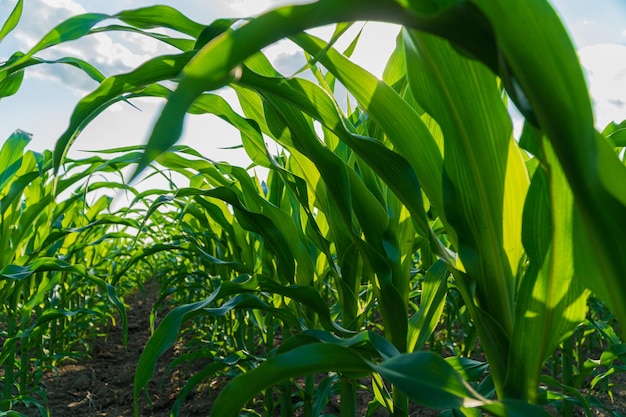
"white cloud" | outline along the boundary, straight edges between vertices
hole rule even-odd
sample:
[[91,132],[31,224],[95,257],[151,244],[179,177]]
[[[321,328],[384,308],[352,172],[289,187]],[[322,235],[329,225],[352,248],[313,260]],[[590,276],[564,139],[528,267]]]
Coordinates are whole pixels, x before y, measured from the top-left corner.
[[54,27],[66,19],[77,14],[85,13],[86,9],[74,0],[33,0],[25,6],[21,20],[13,36],[23,42],[20,46],[24,49],[29,49],[47,33]]
[[235,11],[237,15],[241,17],[246,16],[254,16],[270,9],[285,5],[292,5],[312,3],[314,0],[233,0],[229,2],[226,2],[231,10]]
[[248,15],[252,16],[264,11],[270,6],[271,2],[268,0],[235,0],[229,3],[229,8],[242,15]]
[[85,13],[86,9],[81,5],[77,2],[73,0],[46,0],[45,4],[50,7],[59,9],[63,9],[68,11],[73,14],[78,14]]
[[626,46],[615,44],[597,44],[582,48],[578,51],[581,62],[586,71],[590,92],[594,105],[597,128],[602,129],[611,121],[621,121],[626,119]]

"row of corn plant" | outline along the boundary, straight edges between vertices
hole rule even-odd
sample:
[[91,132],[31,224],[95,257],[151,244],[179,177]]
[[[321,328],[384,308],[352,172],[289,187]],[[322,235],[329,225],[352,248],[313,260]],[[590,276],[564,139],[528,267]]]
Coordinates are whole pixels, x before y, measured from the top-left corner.
[[[115,15],[87,14],[66,20],[27,53],[17,53],[1,67],[3,96],[16,92],[25,68],[42,62],[34,54],[55,44],[102,31],[127,30],[155,37],[179,49],[180,53],[152,58],[132,72],[105,78],[87,63],[69,57],[58,60],[86,71],[102,84],[79,103],[55,149],[54,164],[58,171],[77,133],[111,103],[145,95],[168,99],[136,172],[140,172],[154,160],[188,175],[190,185],[171,195],[165,191],[142,193],[137,199],[158,195],[145,217],[162,216],[159,206],[175,203],[181,231],[167,243],[136,252],[114,280],[154,250],[183,254],[192,269],[170,280],[174,293],[192,290],[184,284],[194,276],[197,301],[177,307],[159,324],[141,359],[135,381],[135,400],[151,376],[157,357],[175,341],[184,319],[204,317],[208,326],[234,326],[219,354],[209,352],[214,362],[197,378],[208,378],[233,365],[232,352],[252,365],[223,389],[210,415],[233,416],[257,394],[266,391],[266,415],[273,411],[270,386],[304,375],[304,415],[315,415],[314,373],[338,372],[342,415],[355,415],[356,377],[369,374],[392,383],[390,397],[377,392],[377,402],[395,416],[407,416],[409,399],[433,408],[450,408],[467,415],[480,415],[478,409],[497,415],[542,415],[540,383],[562,390],[575,383],[564,371],[560,382],[541,375],[546,360],[560,347],[571,351],[570,335],[585,319],[590,289],[623,321],[621,273],[626,249],[619,238],[626,199],[619,185],[625,169],[613,148],[620,147],[619,126],[599,134],[593,127],[589,97],[573,47],[554,11],[545,0],[507,2],[492,0],[425,2],[322,0],[309,5],[280,7],[231,30],[232,19],[201,25],[164,6],[125,11]],[[215,114],[241,131],[242,144],[255,164],[271,169],[265,183],[256,182],[244,169],[197,158],[192,162],[168,150],[179,137],[186,112]],[[354,43],[343,54],[302,30],[329,23],[370,19],[404,25],[382,81],[348,60]],[[443,309],[450,273],[489,364],[489,377],[479,386],[466,383],[469,363],[419,351],[431,337]],[[303,49],[316,82],[278,74],[259,50],[287,36]],[[506,105],[510,97],[527,119],[520,142],[514,139]],[[342,111],[333,96],[336,81],[346,86],[358,108]],[[220,96],[207,92],[225,86],[235,89],[242,114],[235,112]],[[262,360],[253,355],[255,326],[266,347]],[[179,32],[181,37],[157,35],[145,29],[164,27]],[[280,145],[281,153],[272,156],[264,142],[270,139]],[[417,276],[422,279],[419,302],[411,297]],[[127,25],[95,26],[113,17]],[[173,93],[159,82],[173,80],[179,83]],[[274,349],[273,336],[278,329],[284,342]],[[380,315],[381,327],[370,322],[374,312]],[[281,414],[290,413],[288,401],[282,402]],[[335,35],[340,36],[348,25],[338,25]],[[517,36],[532,28],[529,40]]]
[[[24,150],[30,139],[28,134],[17,130],[4,144],[0,152],[1,198],[0,218],[1,232],[0,295],[3,323],[3,344],[0,362],[3,368],[3,391],[2,410],[11,408],[13,400],[29,401],[28,394],[37,385],[46,367],[54,366],[58,358],[76,349],[85,335],[89,333],[89,322],[84,316],[106,316],[111,314],[110,306],[114,304],[123,312],[122,305],[113,288],[85,266],[93,264],[94,269],[106,258],[107,247],[98,252],[93,243],[96,238],[107,239],[102,226],[113,221],[102,211],[107,208],[107,198],[101,198],[92,203],[85,200],[85,195],[79,192],[58,203],[55,197],[55,191],[63,192],[89,173],[82,172],[70,174],[66,177],[51,176],[51,152],[40,154]],[[102,306],[103,297],[98,294],[108,295],[109,300]],[[33,374],[32,368],[39,368]]]
[[168,262],[165,256],[155,258],[121,277],[119,273],[131,259],[131,254],[139,236],[154,244],[162,233],[154,224],[138,222],[150,207],[115,210],[111,207],[112,198],[103,194],[102,190],[126,191],[134,195],[138,191],[112,180],[110,173],[118,172],[132,161],[137,161],[141,153],[129,154],[108,160],[98,157],[67,161],[64,173],[54,176],[52,170],[52,152],[39,153],[26,150],[31,135],[18,130],[5,141],[0,151],[0,240],[2,254],[0,268],[0,339],[2,346],[0,357],[0,412],[16,415],[12,410],[20,404],[38,407],[42,415],[46,415],[42,382],[44,373],[52,371],[64,360],[81,357],[88,353],[91,340],[107,328],[109,322],[118,322],[126,329],[125,308],[119,296],[136,288],[138,283],[155,274],[154,267],[164,272],[175,269],[177,262]]

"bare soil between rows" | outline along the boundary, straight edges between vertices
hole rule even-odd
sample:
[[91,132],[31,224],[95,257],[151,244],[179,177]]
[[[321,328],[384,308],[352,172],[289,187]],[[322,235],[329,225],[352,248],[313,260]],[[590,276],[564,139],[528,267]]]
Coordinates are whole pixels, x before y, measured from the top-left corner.
[[[59,366],[54,373],[50,373],[45,376],[43,382],[47,399],[38,399],[49,408],[51,417],[94,417],[98,416],[117,417],[128,417],[134,415],[133,399],[133,389],[135,370],[142,352],[150,336],[150,315],[152,307],[159,295],[158,284],[149,281],[143,289],[126,297],[128,326],[128,337],[127,350],[123,346],[121,325],[112,327],[106,339],[99,339],[93,342],[93,349],[90,356],[76,363],[67,362]],[[181,371],[166,372],[168,364],[179,355],[180,346],[175,345],[159,359],[154,377],[148,387],[148,395],[142,395],[139,404],[139,411],[141,416],[165,417],[170,415],[171,408],[186,380]],[[181,411],[180,416],[207,416],[217,393],[210,389],[200,393],[191,393]],[[31,408],[17,410],[29,417],[40,416],[39,410]],[[194,370],[188,370],[190,376]]]
[[[106,339],[100,339],[93,342],[93,350],[89,358],[73,363],[67,362],[59,366],[54,373],[47,374],[42,381],[46,398],[36,398],[49,409],[51,417],[134,417],[133,390],[135,370],[142,352],[150,336],[149,320],[152,307],[159,295],[158,283],[148,282],[143,289],[126,297],[128,321],[128,345],[126,350],[122,342],[122,331],[120,326],[112,327]],[[168,365],[181,354],[182,345],[175,345],[159,358],[153,379],[148,386],[147,393],[142,394],[138,406],[139,416],[169,417],[174,402],[187,381],[198,370],[187,368],[168,370]],[[225,382],[223,378],[208,384],[204,384],[188,395],[180,410],[179,417],[204,417],[209,415],[214,401]],[[626,414],[626,374],[621,373],[616,381],[617,385],[613,404],[616,410]],[[369,392],[360,391],[357,397],[358,415],[364,416],[372,396]],[[439,415],[439,411],[423,409],[413,405],[410,412],[411,417],[433,417]],[[332,397],[323,414],[339,416],[339,398]],[[15,409],[28,417],[40,417],[40,412],[35,407]],[[594,408],[593,416],[609,416],[612,414]],[[387,415],[383,410],[377,410],[372,417],[378,417]],[[575,415],[585,415],[577,409]]]

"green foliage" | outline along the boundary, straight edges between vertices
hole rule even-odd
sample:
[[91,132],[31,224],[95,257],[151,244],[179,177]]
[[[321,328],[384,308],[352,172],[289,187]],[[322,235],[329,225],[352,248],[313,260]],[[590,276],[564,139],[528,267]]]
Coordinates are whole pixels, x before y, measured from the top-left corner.
[[[183,359],[210,358],[210,364],[191,378],[175,404],[173,414],[196,383],[223,375],[234,376],[218,397],[210,415],[233,416],[262,393],[264,414],[290,415],[293,377],[305,376],[305,387],[295,388],[305,416],[319,414],[333,389],[341,393],[341,415],[356,415],[355,394],[359,376],[372,376],[372,410],[383,407],[393,416],[408,416],[409,400],[456,415],[548,415],[540,406],[551,402],[570,415],[573,396],[589,413],[590,403],[577,389],[590,381],[592,389],[621,367],[614,363],[625,355],[613,321],[598,316],[608,312],[624,323],[626,247],[621,236],[626,229],[622,127],[612,123],[601,135],[594,128],[590,101],[575,51],[554,10],[546,0],[466,0],[462,1],[322,0],[310,4],[277,8],[232,29],[232,18],[202,25],[163,5],[117,13],[77,15],[58,25],[27,53],[18,52],[0,66],[0,97],[17,93],[25,70],[37,64],[69,64],[87,73],[100,85],[78,103],[52,155],[25,151],[30,136],[17,130],[0,149],[0,317],[7,319],[0,359],[5,378],[0,412],[9,412],[39,381],[26,379],[29,366],[48,366],[48,356],[28,356],[47,333],[49,353],[72,350],[70,326],[89,334],[82,317],[113,318],[108,308],[114,307],[126,327],[121,293],[150,277],[161,283],[160,303],[171,303],[173,308],[157,326],[142,355],[135,378],[135,405],[153,376],[157,359],[182,336],[195,341]],[[120,156],[69,160],[66,152],[82,129],[110,105],[140,96],[167,99],[146,146],[102,151]],[[93,65],[72,57],[44,61],[35,55],[44,49],[102,31],[131,31],[177,47],[181,53],[154,57],[130,72],[105,78]],[[349,59],[359,35],[342,54],[333,45],[351,24],[338,24],[330,43],[303,31],[324,24],[371,19],[403,25],[381,81]],[[240,132],[242,145],[255,165],[269,169],[268,176],[260,180],[243,168],[214,162],[188,148],[176,146],[187,114],[214,114]],[[281,75],[261,52],[264,47],[288,37],[304,51],[309,79]],[[131,165],[152,175],[181,174],[188,183],[142,192],[112,175]],[[506,106],[509,96],[527,119],[523,135],[516,141]],[[134,196],[129,206],[114,212],[106,189],[122,190]],[[335,96],[335,84],[342,83],[357,102],[357,108],[342,109]],[[608,346],[598,361],[586,357],[581,347],[589,339]],[[21,16],[21,0],[0,31],[0,40],[11,33]],[[229,87],[237,94],[237,107],[210,90]],[[587,309],[591,292],[606,304]],[[92,182],[95,173],[106,174],[107,182]],[[483,352],[487,363],[467,358]],[[561,372],[556,372],[556,353],[562,355]],[[172,36],[148,31],[165,27]],[[98,26],[112,18],[124,24]],[[315,392],[314,374],[324,375]],[[173,92],[163,83],[177,83]],[[276,143],[274,154],[265,143]],[[281,387],[275,402],[273,387]]]

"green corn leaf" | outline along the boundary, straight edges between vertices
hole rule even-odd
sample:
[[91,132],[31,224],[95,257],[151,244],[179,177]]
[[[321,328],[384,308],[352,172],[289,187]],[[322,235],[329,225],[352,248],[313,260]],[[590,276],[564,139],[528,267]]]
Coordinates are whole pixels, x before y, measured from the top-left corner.
[[305,243],[306,240],[301,229],[293,218],[285,211],[269,203],[256,192],[255,187],[247,173],[242,168],[232,167],[231,170],[232,175],[238,180],[243,189],[243,196],[246,201],[246,205],[252,209],[256,204],[257,208],[253,211],[257,211],[271,220],[285,240],[296,261],[296,283],[303,285],[312,285],[314,278],[314,269],[308,249]]
[[602,132],[602,136],[606,138],[616,147],[626,147],[626,123],[624,122],[617,124],[615,122],[611,122],[606,126]]
[[447,291],[447,279],[449,272],[442,260],[438,260],[428,269],[423,283],[419,309],[409,320],[408,352],[410,352],[422,349],[439,322],[445,305],[445,299]]
[[15,94],[20,88],[24,78],[24,70],[19,70],[7,76],[0,81],[0,98],[8,97]]
[[143,29],[162,28],[166,28],[174,30],[196,38],[201,34],[205,26],[193,21],[176,9],[169,6],[161,5],[157,5],[131,10],[123,11],[113,16],[111,16],[135,27]]
[[[508,396],[535,402],[542,365],[547,358],[558,346],[562,339],[570,333],[585,319],[588,293],[579,282],[575,280],[573,240],[573,197],[562,171],[549,144],[543,143],[546,171],[539,169],[535,172],[525,210],[524,244],[530,259],[530,264],[521,282],[516,309],[515,326],[511,343],[507,381]],[[546,218],[546,213],[552,214]]]
[[[441,127],[445,138],[444,181],[444,196],[455,203],[446,205],[445,211],[459,238],[458,251],[465,270],[479,281],[478,292],[479,301],[485,309],[500,319],[508,333],[512,325],[513,283],[510,262],[502,257],[504,245],[503,203],[509,144],[511,140],[511,124],[500,96],[495,77],[477,64],[462,58],[444,42],[432,36],[405,30],[404,35],[407,64],[411,70],[407,74],[413,94],[420,103],[438,122]],[[480,259],[473,254],[481,253]],[[519,207],[521,220],[521,203]]]
[[349,349],[337,345],[317,343],[302,346],[269,359],[258,367],[237,377],[222,390],[214,403],[210,413],[210,417],[235,417],[245,403],[257,393],[288,378],[297,376],[330,371],[360,373],[368,373],[372,371],[366,361]]
[[34,181],[40,178],[40,173],[37,171],[22,175],[17,178],[14,178],[7,193],[0,201],[0,216],[4,216],[12,205],[19,202],[19,200],[22,196],[25,189]]
[[[457,286],[466,288],[464,297],[468,305],[477,304],[473,311],[474,320],[486,319],[486,323],[479,323],[477,327],[487,356],[492,363],[491,369],[498,391],[502,392],[506,369],[506,344],[502,337],[509,338],[513,329],[515,284],[513,275],[522,251],[520,242],[523,200],[528,184],[527,174],[519,152],[515,152],[511,131],[511,123],[501,98],[496,79],[485,67],[462,57],[445,42],[431,35],[405,30],[404,35],[409,84],[414,96],[420,104],[440,124],[444,137],[444,168],[443,179],[446,217],[458,236],[458,255],[468,276],[475,280],[475,285],[457,278]],[[496,323],[499,330],[491,341],[486,330]],[[502,358],[501,362],[495,361],[496,357]]]
[[[286,352],[296,347],[307,343],[318,342],[330,343],[348,348],[355,348],[362,349],[366,346],[370,353],[383,359],[389,359],[400,354],[396,347],[383,337],[371,331],[367,331],[361,332],[356,335],[346,338],[340,338],[326,331],[316,330],[306,330],[301,333],[283,342],[276,352],[281,353]],[[306,343],[296,340],[294,343],[293,339],[302,339]]]
[[29,133],[19,130],[17,130],[4,142],[0,151],[0,191],[2,191],[14,177],[14,176],[20,168],[22,163],[22,156],[26,147],[31,140],[31,136]]
[[232,18],[224,18],[220,19],[217,19],[210,24],[211,25],[206,26],[197,38],[193,49],[200,49],[208,43],[220,35],[226,32],[236,23],[238,19]]
[[338,375],[333,375],[325,378],[318,384],[315,391],[313,404],[312,411],[312,416],[317,416],[322,415],[322,411],[327,405],[331,394],[334,388],[334,384],[338,379]]
[[279,294],[283,296],[288,297],[301,303],[309,308],[319,316],[322,325],[330,331],[336,331],[342,334],[351,334],[352,332],[341,327],[332,320],[329,309],[327,304],[313,287],[301,285],[297,285],[283,286],[273,280],[265,279],[260,279],[259,283],[262,290],[275,294]]
[[475,382],[479,380],[484,374],[488,367],[488,362],[482,362],[466,358],[455,356],[445,357],[445,361],[451,365],[463,378],[465,380],[469,382]]
[[[102,81],[106,78],[98,69],[88,62],[78,58],[72,57],[65,57],[54,60],[47,60],[36,57],[31,57],[20,65],[20,69],[39,64],[58,64],[58,63],[70,65],[81,70],[92,79],[98,83]],[[18,74],[16,73],[12,74],[13,75]]]
[[228,366],[226,363],[220,362],[212,362],[207,365],[200,371],[191,376],[180,391],[177,396],[173,406],[172,405],[171,413],[176,416],[179,415],[182,404],[190,393],[201,383]]
[[431,352],[420,352],[416,353],[398,355],[377,365],[372,365],[372,369],[403,391],[413,400],[428,407],[442,409],[447,408],[476,407],[489,403],[489,400],[484,399],[467,384],[463,380],[445,360]]
[[133,27],[118,25],[108,25],[92,29],[89,34],[92,34],[106,32],[128,32],[143,35],[159,41],[185,52],[195,49],[195,41],[192,39],[174,37],[162,34],[163,33],[150,32]]
[[93,13],[89,13],[71,17],[54,28],[43,37],[38,43],[19,59],[13,62],[4,69],[8,70],[23,64],[35,54],[40,51],[59,44],[65,42],[78,39],[88,34],[92,27],[110,17],[105,14]]
[[24,0],[18,0],[15,6],[7,19],[0,30],[0,44],[4,39],[18,24],[22,14]]
[[172,346],[177,339],[181,325],[187,315],[207,306],[215,297],[213,294],[212,297],[195,303],[179,306],[166,315],[148,341],[142,353],[137,366],[134,379],[134,388],[133,393],[135,412],[135,417],[139,416],[139,412],[137,403],[140,392],[146,387],[152,376],[158,359],[168,348]]
[[599,155],[598,155],[600,171],[600,176],[606,189],[622,204],[626,206],[626,189],[620,185],[626,180],[626,168],[622,161],[616,157],[616,153],[613,146],[598,133],[596,143],[597,141]]
[[[264,244],[277,256],[279,277],[286,283],[293,283],[296,269],[295,260],[299,251],[298,247],[292,248],[288,242],[292,241],[297,234],[290,233],[288,238],[284,233],[285,228],[293,229],[293,223],[281,223],[289,218],[282,216],[276,217],[276,213],[253,211],[243,204],[236,192],[231,188],[221,187],[209,190],[186,189],[178,191],[178,195],[202,195],[217,198],[231,205],[242,228],[259,234],[264,237]],[[309,274],[302,277],[305,281],[311,279]],[[307,271],[308,267],[305,263],[304,267],[303,271]]]
[[507,417],[526,417],[528,416],[545,417],[551,416],[548,412],[540,407],[517,400],[506,399],[500,402],[489,404],[482,407],[484,410],[489,412],[496,416]]
[[279,308],[273,308],[267,303],[256,296],[249,294],[239,294],[225,302],[219,307],[207,307],[197,312],[190,312],[189,318],[192,318],[200,314],[206,314],[221,317],[226,315],[235,309],[243,309],[247,310],[252,309],[265,311],[279,318],[286,324],[298,328],[299,324],[297,317],[288,310]]

